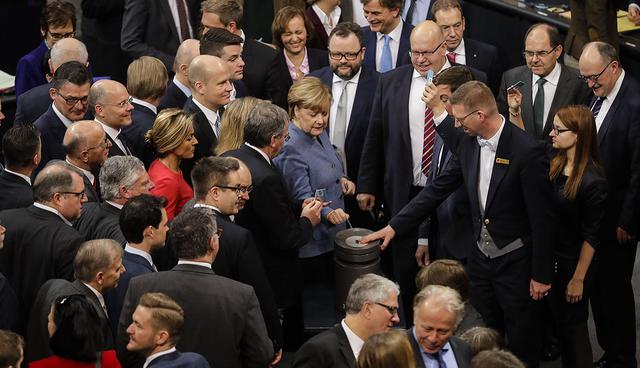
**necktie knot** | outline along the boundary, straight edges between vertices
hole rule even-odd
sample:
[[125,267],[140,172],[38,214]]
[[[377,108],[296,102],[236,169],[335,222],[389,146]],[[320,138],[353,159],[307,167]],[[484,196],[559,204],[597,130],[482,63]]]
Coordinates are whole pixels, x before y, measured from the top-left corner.
[[547,80],[543,78],[539,78],[537,82],[536,82],[540,88],[541,87],[547,82]]
[[454,52],[447,52],[446,56],[450,64],[454,64],[456,63],[456,59],[455,59],[457,54]]

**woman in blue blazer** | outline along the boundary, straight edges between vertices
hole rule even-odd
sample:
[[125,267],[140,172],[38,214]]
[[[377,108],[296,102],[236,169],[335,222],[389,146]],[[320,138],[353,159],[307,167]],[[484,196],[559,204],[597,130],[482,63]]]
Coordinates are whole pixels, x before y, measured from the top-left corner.
[[303,268],[306,274],[316,280],[319,276],[323,281],[331,278],[333,261],[332,253],[335,234],[345,228],[345,223],[349,217],[344,210],[344,195],[353,195],[355,191],[355,184],[346,178],[342,162],[330,140],[327,130],[328,116],[331,104],[331,91],[317,77],[305,77],[291,87],[288,95],[289,111],[292,120],[289,126],[289,136],[280,155],[273,162],[282,172],[291,197],[294,201],[301,202],[315,197],[323,192],[322,199],[326,204],[322,211],[322,222],[314,228],[313,240],[300,248],[299,257],[303,259]]

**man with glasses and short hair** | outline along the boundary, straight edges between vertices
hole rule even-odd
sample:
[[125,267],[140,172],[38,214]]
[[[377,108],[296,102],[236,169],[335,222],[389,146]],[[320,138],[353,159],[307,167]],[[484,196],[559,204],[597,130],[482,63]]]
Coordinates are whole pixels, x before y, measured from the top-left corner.
[[109,157],[116,156],[123,156],[132,155],[125,138],[121,133],[123,128],[129,126],[132,122],[131,113],[134,108],[132,104],[133,99],[124,85],[119,82],[111,80],[100,80],[93,85],[88,95],[88,105],[97,122],[102,126],[111,145],[109,152]]
[[[508,116],[510,121],[537,139],[550,143],[549,133],[553,125],[553,119],[557,110],[562,107],[575,104],[583,104],[587,102],[591,92],[578,78],[578,73],[573,69],[565,66],[557,62],[563,51],[562,38],[556,27],[541,22],[530,27],[525,36],[523,56],[527,64],[507,70],[503,75],[497,99],[498,107],[501,114]],[[509,88],[520,81],[525,83],[519,87]]]
[[640,88],[639,82],[622,68],[616,49],[611,45],[601,42],[593,42],[586,45],[579,60],[580,74],[595,96],[589,105],[593,113],[598,134],[599,149],[605,174],[611,193],[602,228],[602,245],[598,250],[597,276],[591,302],[598,340],[605,353],[597,363],[597,367],[633,367],[636,362],[636,339],[634,297],[631,281],[638,242],[638,207],[640,180],[640,104],[638,99]]
[[213,270],[217,274],[252,286],[256,293],[269,335],[273,342],[276,355],[273,365],[279,360],[283,341],[282,330],[273,292],[270,286],[255,244],[250,232],[234,222],[235,215],[241,210],[248,199],[253,188],[250,172],[246,165],[236,158],[228,157],[206,157],[198,161],[191,172],[195,198],[195,208],[202,207],[212,209],[219,229],[224,233],[219,242],[220,249],[216,258],[212,265]]
[[40,132],[42,146],[41,150],[42,158],[36,173],[49,161],[55,159],[65,160],[66,154],[63,145],[63,139],[67,128],[74,122],[84,119],[87,109],[87,100],[92,80],[90,73],[85,65],[76,61],[71,61],[61,65],[54,74],[52,87],[48,92],[53,101],[48,110],[33,123]]
[[97,191],[98,183],[96,176],[101,166],[107,160],[111,143],[106,137],[105,133],[99,124],[94,121],[88,120],[84,120],[73,123],[69,126],[64,136],[63,145],[67,153],[66,158],[66,162],[75,167],[83,173],[83,180],[88,202],[100,202],[100,197]]
[[36,176],[33,186],[34,204],[26,208],[7,210],[0,212],[0,224],[10,230],[5,234],[4,248],[0,254],[0,272],[6,276],[18,297],[20,312],[16,331],[24,335],[28,315],[38,290],[45,281],[52,278],[63,278],[71,281],[73,276],[72,262],[76,251],[84,239],[72,226],[72,222],[80,216],[82,205],[86,200],[81,172],[65,162],[56,160],[49,164]]
[[361,276],[353,282],[349,290],[345,303],[346,316],[342,321],[331,328],[315,336],[308,341],[296,352],[293,368],[350,368],[354,367],[359,354],[365,341],[372,335],[387,332],[396,324],[400,322],[398,314],[398,298],[400,290],[397,284],[381,276],[371,273]]
[[[320,78],[322,82],[331,88],[333,97],[329,116],[328,130],[331,142],[341,153],[346,163],[345,168],[347,176],[356,183],[364,141],[369,124],[369,113],[371,109],[379,75],[374,69],[367,68],[363,63],[366,50],[363,46],[362,32],[359,25],[349,22],[337,24],[328,37],[329,66],[314,71],[309,75]],[[350,214],[350,221],[355,227],[373,228],[373,220],[368,212],[361,211],[357,205],[354,196],[345,197],[346,212]]]

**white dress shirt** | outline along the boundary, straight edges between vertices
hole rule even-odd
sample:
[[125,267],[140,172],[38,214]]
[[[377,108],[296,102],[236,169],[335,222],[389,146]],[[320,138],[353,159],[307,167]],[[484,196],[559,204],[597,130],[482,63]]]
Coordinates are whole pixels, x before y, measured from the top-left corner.
[[362,348],[364,344],[364,341],[350,329],[348,325],[346,324],[344,319],[342,318],[341,325],[347,337],[350,346],[356,361]]
[[480,155],[478,181],[478,195],[481,211],[484,212],[494,164],[496,157],[496,153],[501,133],[504,127],[505,121],[504,117],[501,116],[502,121],[499,129],[490,139],[485,140],[477,136],[479,142],[487,141],[490,145],[481,145],[480,150]]
[[328,15],[324,13],[316,3],[312,4],[312,9],[316,14],[322,24],[325,31],[328,36],[332,30],[338,23],[342,12],[340,7],[336,6],[332,12]]
[[[397,65],[399,46],[401,36],[402,32],[403,22],[400,18],[398,25],[388,34],[390,38],[389,43],[390,48],[391,52],[392,62],[392,69]],[[380,71],[379,69],[382,53],[384,46],[384,34],[377,32],[376,34],[377,38],[376,51],[376,70]]]
[[117,129],[117,130],[113,128],[108,126],[100,121],[96,118],[95,121],[97,121],[103,128],[103,129],[107,135],[111,138],[120,149],[122,152],[127,153],[128,151],[125,147],[119,136],[121,129]]
[[170,354],[176,351],[175,345],[174,347],[170,348],[170,349],[153,354],[147,357],[143,365],[143,368],[147,368],[150,363],[157,358],[166,355]]
[[429,7],[431,0],[416,0],[414,9],[411,20],[407,20],[408,11],[411,4],[411,0],[405,0],[404,7],[402,11],[402,19],[415,26],[419,23],[426,20],[428,15]]
[[176,77],[174,74],[173,80],[174,84],[184,93],[187,98],[192,96],[192,92],[190,88],[181,83]]
[[605,100],[603,101],[597,117],[595,120],[598,132],[607,114],[610,109],[612,104],[616,98],[620,90],[623,80],[625,76],[625,72],[623,69],[621,73],[609,94],[607,95]]
[[184,3],[188,27],[189,27],[188,32],[192,39],[193,35],[191,29],[192,27],[190,22],[190,18],[189,9],[185,0],[168,0],[168,2],[176,29],[181,42],[184,41],[181,36],[181,31],[179,17],[177,1],[183,1]]
[[157,107],[154,105],[148,102],[132,97],[132,102],[145,107],[149,108],[153,113],[157,115]]
[[214,111],[206,107],[195,99],[194,97],[192,100],[196,106],[198,106],[204,114],[208,121],[213,131],[217,138],[219,138],[217,135],[216,123],[220,124],[219,119],[220,119],[219,115],[217,111]]
[[52,104],[52,107],[54,112],[62,122],[65,126],[67,128],[74,122],[72,121],[65,116],[59,111],[55,105],[56,104]]
[[[335,130],[335,119],[336,117],[338,104],[340,100],[342,92],[342,79],[335,74],[333,74],[332,89],[332,104],[330,109],[329,122],[330,139],[333,144],[334,141],[333,134]],[[362,69],[360,69],[352,79],[350,79],[346,87],[348,100],[347,105],[347,120],[345,126],[345,133],[347,132],[351,115],[360,75]]]
[[84,282],[82,282],[86,287],[90,289],[97,298],[106,316],[108,317],[108,314],[106,306],[103,295],[97,290],[89,284]]
[[[559,81],[561,70],[560,64],[556,62],[556,65],[552,71],[544,78],[547,81],[543,84],[544,94],[544,107],[543,124],[546,123],[551,106]],[[532,74],[532,107],[535,100],[535,97],[538,90],[538,86],[537,82],[541,77],[535,74]]]
[[[467,65],[466,60],[466,53],[464,44],[464,40],[463,38],[457,48],[452,51],[456,54],[455,57],[455,63],[463,65]],[[448,50],[447,53],[449,52]]]
[[4,170],[6,172],[14,175],[19,177],[23,179],[30,185],[32,185],[31,180],[31,178],[23,174],[15,172],[10,170],[5,167]]
[[68,226],[73,226],[73,224],[68,220],[56,209],[38,202],[34,202],[33,205],[38,208],[48,211],[55,214],[61,218],[65,224],[70,225]]

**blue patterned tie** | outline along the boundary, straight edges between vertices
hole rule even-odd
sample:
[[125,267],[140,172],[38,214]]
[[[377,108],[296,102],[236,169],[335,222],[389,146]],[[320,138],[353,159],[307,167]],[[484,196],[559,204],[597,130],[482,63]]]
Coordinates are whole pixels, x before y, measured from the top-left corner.
[[391,53],[390,44],[389,44],[391,39],[389,35],[383,35],[384,43],[381,56],[379,68],[379,73],[383,73],[393,69],[392,62],[392,57]]
[[591,110],[595,120],[595,117],[596,119],[598,115],[602,106],[603,100],[604,102],[605,97],[597,97],[591,107]]

